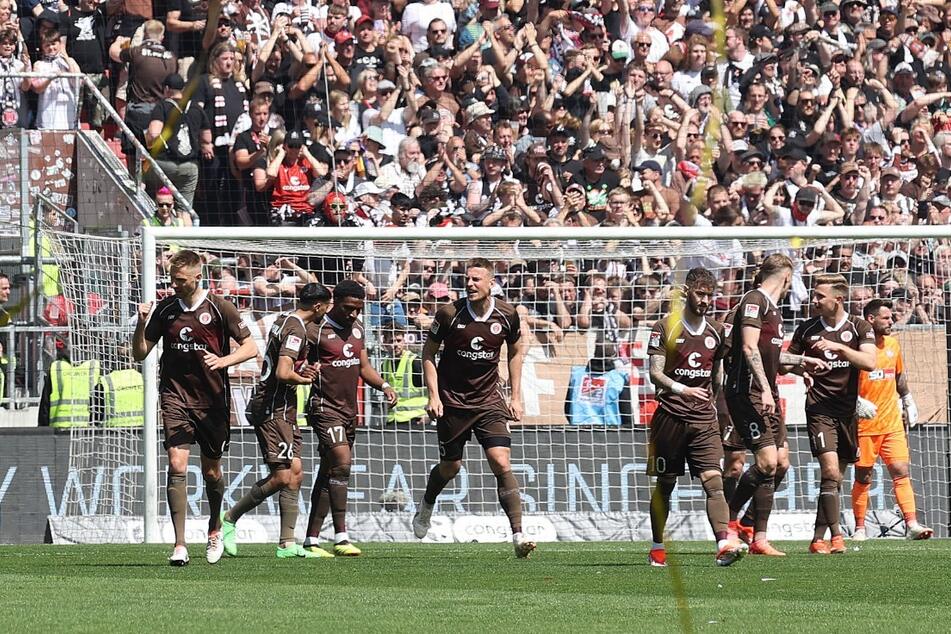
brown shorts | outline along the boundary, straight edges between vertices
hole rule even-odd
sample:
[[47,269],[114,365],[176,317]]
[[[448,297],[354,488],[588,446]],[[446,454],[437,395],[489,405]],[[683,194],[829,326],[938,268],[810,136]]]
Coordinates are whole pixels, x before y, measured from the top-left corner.
[[807,427],[813,456],[817,457],[821,454],[829,452],[836,452],[841,460],[851,463],[857,462],[859,455],[859,446],[857,430],[857,420],[855,416],[843,417],[832,417],[822,414],[807,413]]
[[717,426],[713,422],[703,423],[686,422],[669,414],[662,407],[655,411],[650,424],[647,474],[653,476],[678,476],[684,474],[684,462],[688,464],[691,476],[696,477],[707,471],[721,471],[721,462],[723,458],[723,450]]
[[356,420],[346,420],[339,418],[308,413],[307,418],[308,424],[318,436],[318,454],[322,456],[330,449],[339,446],[347,445],[352,449],[355,439]]
[[277,466],[289,466],[294,458],[300,458],[302,446],[302,436],[295,419],[289,420],[282,416],[272,416],[254,428],[265,463]]
[[717,397],[716,406],[719,430],[724,452],[730,452],[745,451],[746,449],[742,439],[731,418],[725,396],[721,389]]
[[437,420],[437,433],[441,460],[460,460],[463,456],[464,447],[473,434],[484,449],[498,446],[511,447],[511,435],[509,427],[510,414],[505,405],[501,404],[478,410],[459,409],[448,407],[444,408],[443,416]]
[[170,448],[197,443],[204,457],[217,460],[228,450],[230,438],[230,411],[226,408],[198,409],[186,409],[179,404],[166,402],[161,405],[163,426],[165,439],[163,444],[166,450]]
[[780,448],[784,446],[787,440],[786,430],[782,415],[779,411],[767,415],[761,411],[761,405],[753,402],[747,397],[741,395],[727,398],[730,416],[746,448],[754,452],[764,447],[773,446]]

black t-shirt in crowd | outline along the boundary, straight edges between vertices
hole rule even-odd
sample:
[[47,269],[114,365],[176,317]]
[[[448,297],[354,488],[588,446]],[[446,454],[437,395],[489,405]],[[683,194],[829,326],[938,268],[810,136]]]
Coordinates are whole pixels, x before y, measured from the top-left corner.
[[90,74],[99,74],[104,72],[107,56],[106,33],[106,17],[101,9],[96,9],[90,12],[82,12],[76,8],[71,8],[69,15],[61,14],[63,28],[66,32],[68,54],[75,59],[82,72]]
[[[194,103],[189,103],[181,116],[186,119],[180,123],[187,126],[189,135],[190,149],[187,159],[180,156],[173,156],[164,148],[154,157],[158,159],[179,162],[198,159],[200,151],[200,135],[202,130],[210,129],[210,125],[204,111]],[[169,122],[173,112],[180,111],[177,103],[169,99],[157,102],[153,109],[149,121],[156,121]],[[179,127],[177,123],[172,134],[178,131]],[[183,146],[179,144],[179,148],[184,150]]]
[[[229,135],[240,115],[247,111],[248,105],[247,100],[248,96],[243,86],[237,83],[232,77],[221,81],[220,89],[212,88],[212,78],[208,75],[202,75],[192,99],[202,105],[210,123],[216,147],[222,146],[222,135]],[[216,96],[219,94],[224,97],[224,102],[221,108],[216,107]],[[224,121],[215,120],[218,110],[223,111],[225,117]]]
[[[180,57],[197,57],[202,49],[203,31],[189,31],[181,33],[174,33],[166,30],[167,42],[170,49]],[[180,11],[179,20],[185,22],[192,22],[206,19],[207,13],[207,3],[202,0],[167,0],[166,5],[167,12]]]

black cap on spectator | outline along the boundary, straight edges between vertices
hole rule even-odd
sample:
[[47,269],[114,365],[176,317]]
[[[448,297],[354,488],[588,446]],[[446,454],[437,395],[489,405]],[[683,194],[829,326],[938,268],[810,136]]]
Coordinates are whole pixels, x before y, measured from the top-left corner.
[[898,8],[893,6],[884,6],[879,8],[880,16],[887,13],[893,15],[898,16],[899,12]]
[[772,52],[763,52],[759,53],[755,56],[754,61],[757,64],[764,64],[778,61],[778,57],[776,53],[771,51]]
[[582,158],[585,160],[590,160],[595,161],[604,160],[606,157],[602,148],[599,144],[585,148],[582,152]]
[[809,187],[802,187],[797,192],[795,196],[796,202],[801,204],[803,203],[815,205],[818,201],[818,191]]
[[166,77],[163,83],[164,87],[169,89],[179,91],[185,88],[185,81],[180,75],[176,73],[172,73]]
[[762,24],[755,24],[750,30],[750,36],[751,40],[757,40],[763,38],[772,38],[773,31],[769,28]]
[[779,151],[778,157],[795,160],[807,160],[808,156],[804,150],[797,145],[788,143]]
[[653,170],[659,172],[663,171],[660,165],[656,160],[646,160],[638,165],[635,169],[635,171],[640,172],[647,170]]
[[335,161],[343,161],[351,159],[353,154],[352,151],[344,147],[334,149],[333,157]]
[[422,108],[419,112],[419,119],[422,124],[432,124],[439,123],[440,119],[440,115],[436,110],[426,107],[428,108]]
[[44,9],[38,17],[37,20],[38,22],[45,21],[58,26],[60,23],[59,13],[55,12],[48,9]]
[[482,154],[483,160],[507,161],[508,157],[505,151],[501,146],[495,145],[489,145]]
[[303,113],[303,118],[309,118],[316,119],[320,116],[321,112],[320,103],[316,101],[311,101],[306,104]]
[[445,47],[440,45],[430,47],[429,53],[432,58],[439,59],[443,59],[452,57],[452,51]]
[[765,155],[758,149],[754,147],[744,152],[741,156],[741,160],[745,162],[749,160],[758,158],[765,161]]
[[685,39],[694,34],[698,34],[704,37],[712,37],[714,32],[712,26],[702,19],[692,19],[687,22],[685,26]]
[[701,71],[701,82],[713,81],[717,79],[719,72],[715,65],[711,65],[704,67]]
[[284,143],[288,148],[299,148],[303,146],[305,141],[303,134],[297,130],[292,130],[285,136]]
[[563,126],[559,125],[554,127],[549,131],[548,136],[549,138],[556,137],[564,137],[566,138],[571,136],[571,133]]

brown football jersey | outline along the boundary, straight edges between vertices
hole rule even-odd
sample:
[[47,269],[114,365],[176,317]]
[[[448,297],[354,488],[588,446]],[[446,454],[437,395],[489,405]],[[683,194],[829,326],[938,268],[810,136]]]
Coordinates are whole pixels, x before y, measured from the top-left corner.
[[162,401],[171,401],[187,409],[227,408],[230,401],[227,370],[209,370],[204,361],[204,355],[209,352],[219,356],[229,355],[231,338],[240,342],[251,335],[234,305],[222,298],[205,293],[193,307],[188,307],[176,296],[167,297],[158,304],[147,324],[145,331],[146,340],[152,342],[163,341],[159,390]]
[[285,383],[278,380],[276,372],[280,357],[284,356],[292,359],[296,363],[306,359],[308,352],[306,326],[300,318],[289,312],[278,316],[271,328],[266,346],[260,379],[254,394],[263,401],[270,412],[282,412],[285,419],[292,420],[296,419],[297,397],[297,385]]
[[776,379],[779,368],[779,359],[782,349],[784,334],[781,314],[778,307],[768,295],[759,289],[747,292],[736,308],[731,335],[731,355],[727,385],[727,396],[746,396],[757,403],[761,398],[762,390],[752,376],[752,372],[743,351],[743,326],[750,326],[760,329],[758,346],[767,380],[774,398],[778,398]]
[[504,400],[500,385],[498,366],[503,344],[513,344],[520,339],[520,320],[513,305],[493,297],[485,315],[475,315],[467,299],[463,298],[440,308],[435,317],[429,332],[431,338],[444,346],[437,368],[440,398],[445,406],[459,408],[481,407]]
[[[681,320],[674,321],[669,316],[655,322],[650,335],[648,350],[648,356],[661,355],[665,357],[664,375],[686,386],[706,388],[712,392],[712,380],[713,370],[722,353],[723,339],[723,328],[718,322],[705,319],[698,331],[693,331]],[[676,418],[688,423],[716,423],[716,412],[713,398],[701,404],[696,401],[663,389],[657,396],[662,408]]]
[[803,354],[824,359],[831,367],[826,373],[813,374],[813,387],[807,392],[806,409],[807,413],[824,414],[831,417],[848,417],[854,414],[858,391],[859,369],[832,351],[822,352],[815,348],[815,344],[821,339],[839,343],[856,350],[864,343],[875,343],[874,331],[869,323],[862,319],[848,314],[840,323],[834,326],[827,325],[820,316],[804,321],[794,332],[788,351],[793,354]]
[[320,361],[320,371],[312,386],[309,405],[311,413],[324,417],[333,417],[348,421],[356,420],[357,413],[357,393],[360,374],[361,353],[364,349],[365,342],[363,325],[359,322],[355,322],[350,330],[333,321],[329,316],[325,316],[324,321],[308,324],[307,333],[309,348],[308,360],[312,363]]

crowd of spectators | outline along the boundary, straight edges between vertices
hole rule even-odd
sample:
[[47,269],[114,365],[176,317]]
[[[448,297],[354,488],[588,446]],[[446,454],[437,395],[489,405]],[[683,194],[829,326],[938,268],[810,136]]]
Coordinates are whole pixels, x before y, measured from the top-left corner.
[[[936,0],[892,4],[851,0],[726,1],[721,21],[704,0],[452,0],[206,1],[0,2],[0,71],[85,72],[115,106],[206,225],[293,226],[658,226],[946,224],[951,216],[951,88],[951,8]],[[809,274],[827,270],[849,271],[857,290],[909,302],[908,321],[938,321],[948,278],[947,248],[925,241],[810,251],[794,290],[793,311],[804,301]],[[576,272],[524,270],[518,291],[548,308],[530,316],[552,333],[580,325],[598,274],[628,300],[629,318],[653,286],[665,287],[676,264],[665,257],[579,263]],[[80,122],[111,135],[98,103],[65,79],[4,79],[2,125],[66,129]],[[719,254],[696,259],[719,273],[727,298],[741,293],[752,258]],[[404,286],[399,291],[418,296],[421,310],[432,285]],[[375,281],[382,295],[403,272],[395,270]],[[560,294],[565,287],[583,288],[572,308]],[[145,179],[153,192],[162,186],[153,170]]]

